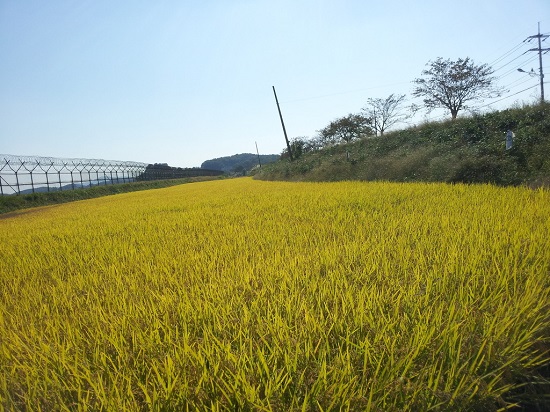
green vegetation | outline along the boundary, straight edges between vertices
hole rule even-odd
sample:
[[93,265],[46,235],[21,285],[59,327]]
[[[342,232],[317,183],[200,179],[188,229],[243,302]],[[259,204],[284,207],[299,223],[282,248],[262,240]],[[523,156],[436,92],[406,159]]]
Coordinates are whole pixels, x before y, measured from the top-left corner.
[[[316,150],[304,150],[302,156],[293,162],[286,159],[266,166],[256,174],[256,178],[266,180],[320,181],[361,180],[383,180],[405,182],[415,181],[434,182],[492,183],[499,185],[528,185],[534,187],[550,185],[550,104],[546,104],[516,108],[442,122],[428,123],[398,131],[386,133],[383,137],[371,137],[354,140],[350,143],[334,145]],[[513,148],[509,150],[504,149],[507,130],[512,130],[515,135]]]
[[200,181],[218,179],[217,177],[198,177],[194,178],[187,178],[163,180],[135,182],[121,184],[96,186],[85,189],[46,192],[22,195],[0,196],[0,214],[27,208],[65,203],[74,201],[94,198],[116,194],[143,190],[163,188],[176,185]]
[[[242,153],[224,157],[207,160],[201,164],[201,168],[206,169],[220,170],[226,173],[237,173],[244,174],[258,165],[258,155],[250,153]],[[272,154],[270,155],[260,155],[260,161],[262,165],[276,161],[280,156]]]
[[452,119],[456,119],[458,112],[462,110],[467,110],[469,102],[489,98],[499,97],[505,90],[495,86],[497,78],[493,74],[493,69],[486,64],[477,65],[469,58],[460,58],[456,61],[446,60],[439,56],[435,61],[428,62],[429,69],[422,71],[422,77],[414,80],[416,85],[413,95],[417,97],[423,97],[424,106],[429,109],[444,108],[450,111]]

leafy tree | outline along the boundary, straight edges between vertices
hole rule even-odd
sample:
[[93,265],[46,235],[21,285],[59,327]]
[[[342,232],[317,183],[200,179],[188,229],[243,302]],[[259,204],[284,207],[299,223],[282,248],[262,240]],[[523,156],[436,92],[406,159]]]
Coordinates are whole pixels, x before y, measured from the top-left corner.
[[445,108],[450,110],[453,121],[460,110],[467,109],[467,102],[488,98],[498,97],[504,91],[493,86],[497,78],[492,76],[493,70],[486,64],[477,65],[468,57],[464,59],[460,58],[456,61],[444,60],[440,57],[427,63],[428,69],[422,71],[422,78],[418,78],[413,81],[416,85],[413,93],[414,97],[424,97],[424,105],[430,110],[437,108]]
[[[290,149],[292,152],[293,158],[296,159],[300,158],[302,155],[306,150],[306,141],[304,138],[298,137],[290,140]],[[288,149],[285,149],[284,152],[288,152]]]
[[305,142],[305,151],[308,152],[312,152],[317,151],[323,148],[324,146],[323,141],[319,135],[318,135],[308,139]]
[[325,144],[337,143],[340,141],[349,142],[362,136],[372,134],[372,130],[369,126],[369,119],[361,114],[351,114],[351,113],[346,116],[337,119],[333,121],[326,127],[318,131],[320,140]]
[[400,95],[390,94],[386,99],[378,98],[369,98],[367,101],[367,106],[362,109],[366,116],[370,122],[370,126],[374,129],[375,133],[379,133],[383,137],[384,131],[397,123],[409,118],[412,115],[402,112],[402,104],[404,103],[406,95]]
[[[305,153],[314,152],[312,151],[319,150],[322,146],[317,138],[312,139],[305,137],[295,137],[290,140],[290,147],[292,151],[293,157],[296,159],[301,157]],[[281,158],[289,158],[288,151],[286,147],[281,154]]]

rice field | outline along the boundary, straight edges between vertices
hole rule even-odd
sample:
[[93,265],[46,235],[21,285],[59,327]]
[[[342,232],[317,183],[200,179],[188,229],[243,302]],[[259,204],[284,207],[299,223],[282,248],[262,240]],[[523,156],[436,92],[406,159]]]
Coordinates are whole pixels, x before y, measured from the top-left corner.
[[0,408],[9,411],[180,411],[211,410],[298,411],[437,411],[504,410],[519,402],[541,402],[545,381],[538,371],[549,364],[550,224],[550,192],[546,190],[456,185],[346,182],[334,183],[265,182],[244,178],[198,183],[119,195],[20,212],[0,219]]

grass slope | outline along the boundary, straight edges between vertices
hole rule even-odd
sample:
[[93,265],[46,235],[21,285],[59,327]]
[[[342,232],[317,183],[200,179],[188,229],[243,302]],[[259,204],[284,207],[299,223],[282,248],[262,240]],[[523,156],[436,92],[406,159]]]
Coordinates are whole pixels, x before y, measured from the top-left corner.
[[[335,145],[316,152],[306,154],[293,162],[283,160],[266,166],[256,174],[256,178],[266,180],[321,181],[360,180],[383,180],[405,182],[415,181],[436,182],[491,183],[499,185],[509,185],[550,186],[550,103],[461,118],[454,121],[426,124],[387,134],[383,137],[361,139],[348,144]],[[505,134],[508,129],[515,133],[514,149],[505,151]]]

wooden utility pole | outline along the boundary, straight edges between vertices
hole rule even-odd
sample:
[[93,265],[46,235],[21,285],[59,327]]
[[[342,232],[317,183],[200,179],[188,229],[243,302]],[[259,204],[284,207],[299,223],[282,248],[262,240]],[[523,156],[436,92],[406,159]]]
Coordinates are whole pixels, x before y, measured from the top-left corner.
[[287,147],[288,151],[291,161],[294,160],[287,134],[284,123],[282,115],[274,86],[272,86],[279,114],[284,134]]
[[255,143],[257,152],[258,162],[259,167],[261,170],[261,163],[258,147],[256,140]]

